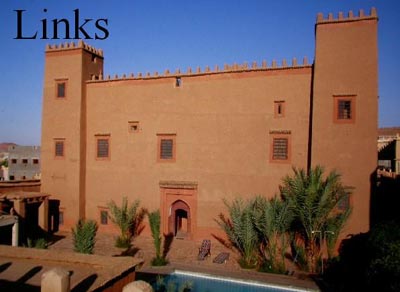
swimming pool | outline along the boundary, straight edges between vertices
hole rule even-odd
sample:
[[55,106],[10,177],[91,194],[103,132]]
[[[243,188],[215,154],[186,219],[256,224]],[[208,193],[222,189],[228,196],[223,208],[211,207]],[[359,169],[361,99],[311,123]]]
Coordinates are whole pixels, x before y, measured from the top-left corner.
[[204,274],[182,271],[177,270],[172,273],[165,275],[151,275],[144,273],[137,273],[137,280],[141,279],[150,283],[156,291],[161,291],[170,292],[174,291],[185,292],[244,292],[299,292],[310,291],[293,287],[287,287],[263,283],[259,282],[228,278]]

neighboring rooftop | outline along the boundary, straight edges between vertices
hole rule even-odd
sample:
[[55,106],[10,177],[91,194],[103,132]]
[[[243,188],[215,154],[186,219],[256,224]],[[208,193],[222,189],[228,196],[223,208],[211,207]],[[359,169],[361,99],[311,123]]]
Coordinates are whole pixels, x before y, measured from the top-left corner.
[[396,135],[400,135],[400,127],[383,127],[378,129],[378,137],[386,136],[390,136],[395,137]]
[[17,146],[17,144],[10,142],[2,142],[4,143],[0,143],[0,153],[3,152],[8,152],[9,146]]

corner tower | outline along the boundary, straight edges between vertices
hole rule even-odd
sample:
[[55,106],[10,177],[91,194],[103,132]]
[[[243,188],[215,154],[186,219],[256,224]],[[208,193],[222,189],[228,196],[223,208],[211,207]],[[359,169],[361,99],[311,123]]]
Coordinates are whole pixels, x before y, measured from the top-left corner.
[[42,164],[41,191],[52,194],[52,198],[60,201],[60,209],[65,226],[71,226],[80,218],[85,218],[85,159],[86,147],[85,143],[86,131],[86,81],[99,78],[103,71],[103,52],[94,48],[80,41],[77,45],[70,43],[63,45],[46,47],[45,56],[45,69],[43,98],[41,156]]
[[326,172],[335,169],[342,174],[344,184],[355,187],[349,203],[353,206],[353,211],[344,233],[349,234],[363,232],[369,230],[370,190],[370,178],[376,169],[377,161],[377,141],[378,73],[377,27],[378,19],[374,7],[368,16],[361,9],[357,17],[350,11],[346,17],[341,12],[336,19],[330,12],[328,19],[319,13],[315,27],[316,41],[313,86],[311,156],[311,166],[319,164],[326,167]]

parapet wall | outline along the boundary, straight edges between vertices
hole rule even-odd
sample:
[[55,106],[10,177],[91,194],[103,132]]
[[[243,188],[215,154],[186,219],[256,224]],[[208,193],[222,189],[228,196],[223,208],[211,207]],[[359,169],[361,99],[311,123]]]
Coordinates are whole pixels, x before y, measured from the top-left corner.
[[324,17],[323,13],[318,13],[317,16],[317,24],[333,23],[340,22],[344,22],[355,21],[373,19],[378,19],[376,8],[372,7],[369,15],[364,13],[364,10],[360,9],[358,15],[354,15],[353,11],[349,11],[346,17],[343,12],[339,12],[337,18],[334,17],[333,13],[329,13],[327,18],[324,18]]
[[74,42],[68,43],[69,42],[59,44],[51,45],[48,44],[46,47],[45,52],[64,51],[76,49],[83,49],[102,58],[103,58],[103,50],[101,49],[97,49],[85,43],[81,40],[76,44]]
[[212,70],[210,66],[206,66],[203,71],[199,66],[194,70],[190,67],[184,72],[180,69],[176,69],[174,73],[167,69],[162,73],[156,72],[152,73],[148,72],[144,74],[140,72],[136,74],[132,73],[119,75],[117,74],[113,76],[108,75],[106,76],[100,75],[99,79],[95,80],[95,76],[90,82],[109,81],[121,80],[142,79],[150,79],[170,77],[196,76],[205,75],[227,73],[233,73],[255,71],[275,70],[284,69],[296,69],[300,68],[311,67],[306,57],[304,57],[302,62],[300,65],[295,57],[289,65],[285,58],[283,59],[280,65],[276,60],[272,60],[271,64],[268,65],[267,61],[263,60],[261,65],[254,61],[250,65],[246,62],[239,64],[235,63],[231,65],[225,64],[222,69],[216,64]]

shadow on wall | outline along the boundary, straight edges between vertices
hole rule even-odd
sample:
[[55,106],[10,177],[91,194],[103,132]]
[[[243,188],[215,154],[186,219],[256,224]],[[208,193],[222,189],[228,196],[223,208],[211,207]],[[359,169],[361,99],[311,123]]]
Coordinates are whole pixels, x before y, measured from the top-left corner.
[[370,176],[371,186],[370,216],[370,228],[382,222],[388,221],[392,221],[400,223],[400,213],[398,207],[400,204],[400,176],[394,177],[396,178],[378,175],[376,171]]

